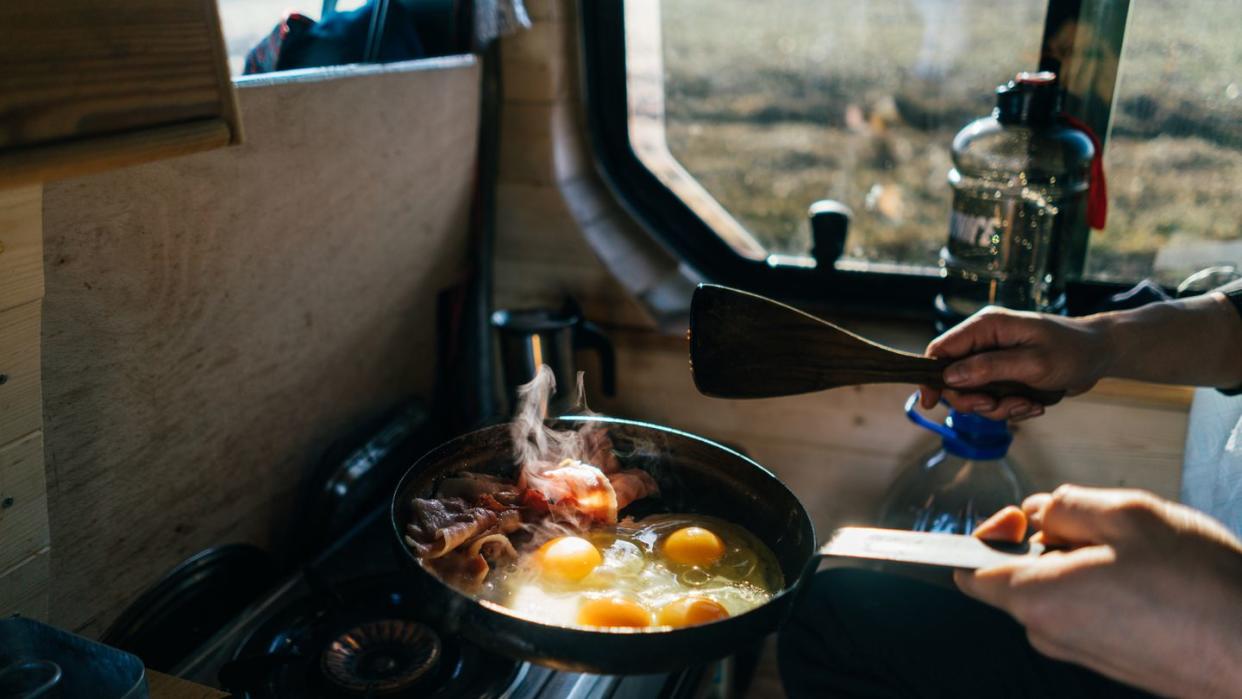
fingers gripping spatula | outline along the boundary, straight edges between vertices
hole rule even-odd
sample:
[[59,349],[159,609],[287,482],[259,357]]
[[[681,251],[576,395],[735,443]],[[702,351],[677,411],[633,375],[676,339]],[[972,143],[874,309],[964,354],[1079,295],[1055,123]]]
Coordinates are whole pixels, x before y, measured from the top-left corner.
[[[706,396],[722,398],[764,398],[801,394],[850,385],[885,383],[905,383],[944,388],[943,371],[950,361],[916,355],[877,344],[800,310],[761,296],[722,286],[704,284],[697,287],[692,301],[689,336],[691,369],[697,389]],[[1037,390],[1020,383],[998,382],[970,389],[997,397],[1022,396],[1047,406],[1057,403],[1065,393]]]

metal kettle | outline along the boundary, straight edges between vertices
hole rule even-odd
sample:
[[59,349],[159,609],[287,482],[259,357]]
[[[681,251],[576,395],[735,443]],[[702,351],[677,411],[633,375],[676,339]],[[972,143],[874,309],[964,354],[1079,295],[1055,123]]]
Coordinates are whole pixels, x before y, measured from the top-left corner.
[[491,317],[492,326],[498,331],[499,339],[498,347],[508,413],[512,414],[517,406],[517,388],[533,379],[540,365],[546,365],[552,370],[556,380],[557,393],[548,414],[556,414],[573,405],[577,372],[574,353],[577,349],[597,352],[600,361],[602,391],[607,396],[615,396],[615,354],[611,343],[598,326],[584,319],[576,304],[569,302],[559,311],[547,309],[504,309],[495,311]]

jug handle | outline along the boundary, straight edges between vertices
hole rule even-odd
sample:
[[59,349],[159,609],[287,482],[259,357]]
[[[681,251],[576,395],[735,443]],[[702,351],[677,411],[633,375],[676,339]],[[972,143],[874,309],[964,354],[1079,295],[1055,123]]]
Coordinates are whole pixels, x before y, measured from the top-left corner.
[[918,410],[918,404],[921,392],[916,390],[909,398],[905,406],[905,412],[910,421],[919,426],[936,433],[945,438],[955,439],[958,437],[952,431],[942,424],[931,420],[922,415]]
[[575,349],[586,349],[596,352],[599,357],[601,368],[601,382],[603,393],[607,396],[612,397],[616,395],[616,378],[615,353],[612,343],[598,326],[589,321],[582,320],[575,325],[573,333],[573,345]]

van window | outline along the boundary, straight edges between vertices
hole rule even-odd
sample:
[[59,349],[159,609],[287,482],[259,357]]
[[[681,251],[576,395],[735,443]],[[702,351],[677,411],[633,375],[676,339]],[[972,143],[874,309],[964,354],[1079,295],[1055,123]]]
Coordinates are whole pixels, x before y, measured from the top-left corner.
[[[951,194],[947,182],[952,137],[969,122],[992,111],[994,87],[1039,64],[1048,0],[868,0],[625,0],[624,37],[629,114],[628,138],[639,160],[741,258],[784,262],[793,268],[810,253],[807,206],[820,199],[838,199],[855,213],[841,267],[927,273],[934,269],[946,237]],[[1231,0],[1194,0],[1186,3],[1132,2],[1105,154],[1111,204],[1107,231],[1092,233],[1086,273],[1092,279],[1128,284],[1150,275],[1169,286],[1204,266],[1242,264],[1242,78],[1242,46],[1232,36],[1242,21],[1242,4]],[[702,234],[681,226],[670,236]]]

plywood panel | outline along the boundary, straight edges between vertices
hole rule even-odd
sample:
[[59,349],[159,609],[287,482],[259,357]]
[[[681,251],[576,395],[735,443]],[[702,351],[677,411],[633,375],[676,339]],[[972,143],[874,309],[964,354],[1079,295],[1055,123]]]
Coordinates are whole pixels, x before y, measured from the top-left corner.
[[34,181],[44,181],[94,173],[145,162],[184,155],[227,145],[233,138],[233,132],[223,119],[208,119],[182,124],[153,127],[134,132],[105,135],[82,140],[71,140],[29,148],[0,151],[0,186],[17,185]]
[[0,312],[0,376],[4,377],[0,387],[0,446],[7,445],[41,428],[42,422],[40,383],[40,301],[36,300]]
[[570,70],[565,60],[565,43],[570,40],[570,29],[566,23],[536,18],[530,29],[501,39],[501,55],[504,66],[503,90],[506,101],[544,103],[556,101],[567,94]]
[[42,432],[38,431],[0,449],[0,572],[11,569],[48,547],[50,543],[47,508],[47,495],[44,471]]
[[45,549],[13,568],[0,573],[0,615],[18,614],[42,621],[49,621],[49,589],[47,583],[50,578],[50,553]]
[[43,297],[42,250],[42,220],[41,216],[42,194],[42,185],[28,185],[23,187],[9,188],[0,188],[0,311]]
[[353,76],[337,70],[332,80],[263,84],[239,89],[248,132],[246,145],[48,185],[45,194],[47,455],[53,552],[53,621],[72,630],[96,635],[141,590],[180,559],[208,545],[232,541],[277,545],[286,526],[293,493],[327,444],[352,422],[410,393],[427,393],[433,377],[435,293],[461,275],[473,181],[478,109],[478,72],[470,60],[427,70],[414,66]]

